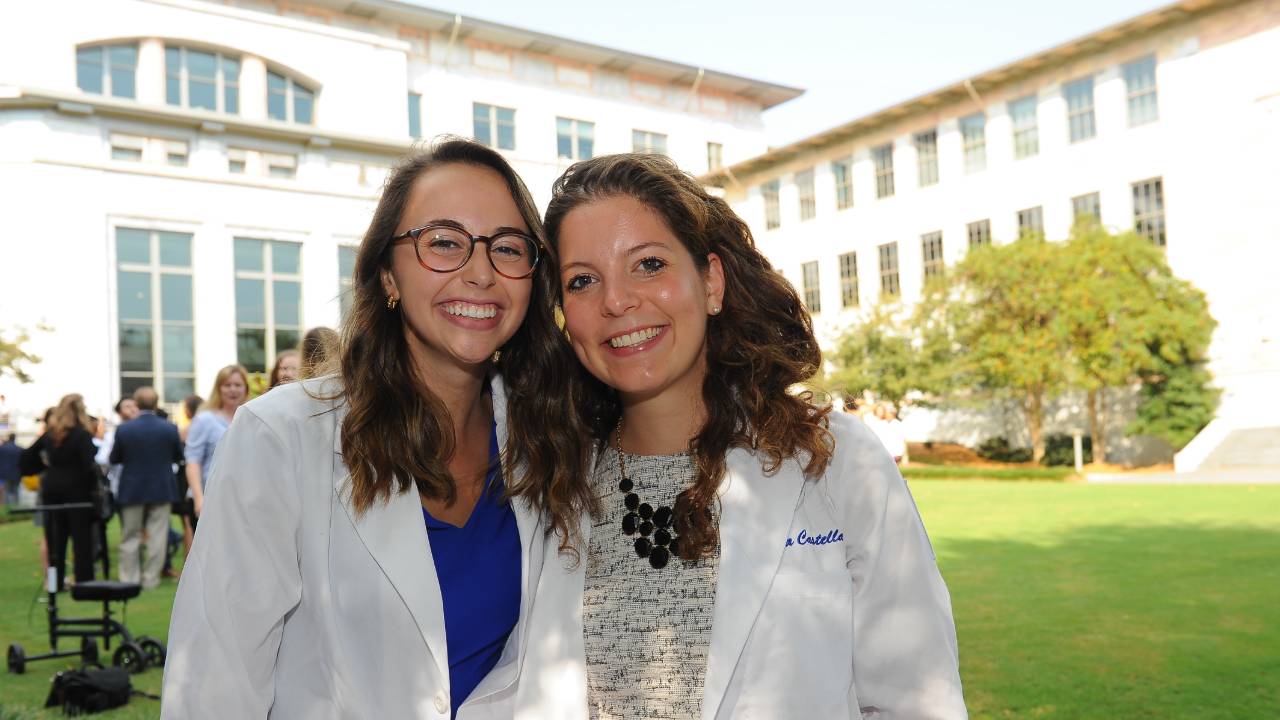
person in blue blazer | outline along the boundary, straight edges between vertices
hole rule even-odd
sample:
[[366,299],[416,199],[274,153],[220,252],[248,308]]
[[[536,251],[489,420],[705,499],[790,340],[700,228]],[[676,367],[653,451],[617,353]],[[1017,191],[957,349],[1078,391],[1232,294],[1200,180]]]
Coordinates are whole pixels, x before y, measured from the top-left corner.
[[[157,416],[158,395],[152,387],[144,386],[136,390],[133,397],[140,411],[137,417],[124,423],[117,429],[109,463],[122,465],[116,501],[120,509],[121,525],[121,539],[119,547],[119,575],[122,582],[140,582],[146,590],[158,586],[168,539],[170,507],[174,499],[173,465],[182,460],[183,446],[176,425]],[[140,550],[145,536],[145,560],[140,562]]]

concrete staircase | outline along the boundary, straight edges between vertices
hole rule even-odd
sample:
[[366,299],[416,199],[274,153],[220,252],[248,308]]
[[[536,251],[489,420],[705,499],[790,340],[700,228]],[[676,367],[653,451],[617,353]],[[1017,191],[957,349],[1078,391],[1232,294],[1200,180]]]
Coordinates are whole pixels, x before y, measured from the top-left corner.
[[1196,470],[1201,471],[1224,470],[1251,468],[1280,467],[1280,427],[1265,427],[1259,428],[1231,429],[1204,459]]

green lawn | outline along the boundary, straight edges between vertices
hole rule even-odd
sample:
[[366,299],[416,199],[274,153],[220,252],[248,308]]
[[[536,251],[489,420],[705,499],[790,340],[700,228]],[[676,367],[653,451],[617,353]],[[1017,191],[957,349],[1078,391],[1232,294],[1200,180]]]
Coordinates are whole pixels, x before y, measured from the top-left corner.
[[[913,480],[912,485],[952,594],[960,642],[962,671],[972,718],[1130,719],[1280,718],[1280,486],[1144,486]],[[47,648],[42,605],[32,605],[40,580],[33,527],[22,521],[0,526],[0,646],[18,640],[32,653]],[[34,663],[25,676],[0,675],[0,719],[58,717],[40,710],[55,662]],[[129,604],[128,626],[136,632],[164,638],[174,585],[170,582]],[[107,720],[156,717],[156,702],[136,698],[126,710],[102,715]],[[159,691],[160,670],[147,670],[134,683],[150,693]]]

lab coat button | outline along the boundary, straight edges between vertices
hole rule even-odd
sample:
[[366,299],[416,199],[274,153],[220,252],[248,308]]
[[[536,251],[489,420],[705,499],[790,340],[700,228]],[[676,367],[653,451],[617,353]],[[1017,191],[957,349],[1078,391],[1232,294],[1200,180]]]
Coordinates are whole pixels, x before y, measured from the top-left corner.
[[435,709],[441,713],[445,713],[449,711],[450,707],[446,696],[442,693],[437,693],[434,699]]

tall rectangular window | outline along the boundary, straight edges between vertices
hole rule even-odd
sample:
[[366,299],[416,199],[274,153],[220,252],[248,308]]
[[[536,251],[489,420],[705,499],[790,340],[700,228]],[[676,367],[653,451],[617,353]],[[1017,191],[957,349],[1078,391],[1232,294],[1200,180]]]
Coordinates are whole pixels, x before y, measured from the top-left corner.
[[251,372],[265,372],[280,351],[298,346],[303,327],[301,300],[301,243],[235,237],[234,242],[237,360]]
[[422,138],[421,115],[421,94],[413,92],[407,92],[408,123],[409,135],[414,138]]
[[1122,69],[1126,85],[1128,117],[1130,127],[1152,122],[1158,119],[1158,109],[1156,75],[1156,59],[1153,54],[1125,64]]
[[761,187],[761,192],[765,208],[765,223],[767,231],[780,227],[780,204],[779,199],[780,181],[776,179],[765,183]]
[[842,308],[850,308],[859,306],[859,292],[857,262],[856,253],[852,252],[839,255],[839,265],[841,285]]
[[339,322],[342,323],[345,319],[353,302],[353,294],[354,270],[357,248],[353,246],[339,245],[338,250],[338,277],[340,312]]
[[873,148],[872,153],[876,179],[876,186],[877,198],[891,197],[895,193],[894,182],[893,147],[892,142]]
[[170,105],[236,114],[238,110],[240,63],[239,58],[183,47],[166,45],[165,52],[166,103]]
[[667,154],[667,136],[664,134],[640,130],[633,130],[632,136],[633,146],[633,152],[641,153]]
[[813,168],[795,173],[795,181],[799,203],[799,216],[802,221],[813,218],[816,213],[816,202],[814,182],[814,172]]
[[127,396],[139,387],[153,386],[163,403],[175,403],[194,393],[194,303],[192,265],[192,234],[120,227],[116,230],[117,279],[120,379],[120,394]]
[[586,121],[557,117],[557,153],[559,158],[568,159],[576,161],[589,159],[593,157],[594,142],[594,123]]
[[968,243],[970,248],[991,244],[991,230],[989,218],[968,223],[967,228]]
[[935,128],[926,132],[917,133],[914,138],[917,155],[918,177],[919,186],[924,187],[938,183],[939,179],[937,147],[937,132]]
[[708,141],[707,146],[707,151],[708,171],[715,171],[723,167],[723,147],[721,143]]
[[1036,206],[1031,208],[1018,211],[1017,216],[1018,231],[1020,237],[1029,236],[1036,236],[1043,237],[1044,234],[1042,206]]
[[897,242],[882,244],[878,247],[881,297],[886,298],[897,297],[900,293],[898,262],[898,251]]
[[77,87],[86,92],[132,99],[136,97],[136,73],[138,50],[137,44],[120,44],[77,48],[76,56]]
[[835,185],[836,205],[838,210],[846,209],[853,206],[852,165],[850,160],[846,159],[832,162],[832,171]]
[[924,277],[926,281],[944,275],[943,240],[942,232],[938,231],[921,235]]
[[1037,155],[1039,151],[1037,107],[1037,96],[1034,94],[1012,101],[1008,105],[1013,132],[1014,154],[1016,160]]
[[315,92],[291,78],[279,73],[267,71],[267,103],[268,117],[278,120],[303,124],[310,124],[314,122],[314,114]]
[[1072,198],[1072,211],[1073,223],[1079,223],[1083,220],[1087,220],[1095,223],[1100,221],[1100,197],[1099,193],[1095,192],[1077,196]]
[[970,173],[982,171],[986,169],[985,135],[985,113],[979,112],[959,119],[959,125],[962,137],[963,156],[965,172]]
[[817,261],[802,263],[802,281],[804,302],[811,315],[821,311],[819,276],[819,266]]
[[515,150],[515,109],[479,103],[473,103],[473,136],[475,140],[490,147],[506,150]]
[[1162,247],[1166,245],[1165,216],[1162,185],[1162,178],[1153,178],[1132,184],[1135,227],[1136,232]]
[[1068,113],[1069,139],[1072,143],[1083,141],[1095,137],[1096,133],[1094,107],[1094,82],[1092,76],[1087,76],[1063,85],[1063,93],[1066,100]]

